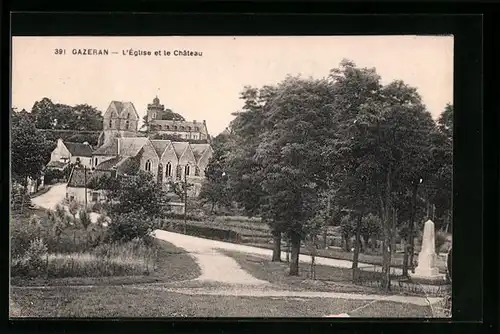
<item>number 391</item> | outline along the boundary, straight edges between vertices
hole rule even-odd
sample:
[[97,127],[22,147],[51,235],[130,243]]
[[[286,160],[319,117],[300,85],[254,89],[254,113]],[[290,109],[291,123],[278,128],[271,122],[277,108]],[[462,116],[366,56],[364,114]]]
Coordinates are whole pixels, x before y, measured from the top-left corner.
[[60,55],[65,54],[65,49],[55,49],[55,53],[56,55]]

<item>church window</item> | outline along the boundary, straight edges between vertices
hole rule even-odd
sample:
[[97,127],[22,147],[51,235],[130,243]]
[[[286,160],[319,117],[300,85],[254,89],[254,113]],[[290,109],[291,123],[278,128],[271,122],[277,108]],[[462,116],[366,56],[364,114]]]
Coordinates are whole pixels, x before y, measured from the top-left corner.
[[112,128],[112,119],[110,119],[109,122],[109,128]]
[[200,176],[200,170],[198,166],[195,166],[195,176]]
[[95,158],[95,166],[99,165],[98,164],[98,158]]
[[147,171],[151,171],[151,161],[149,160],[147,160],[145,166],[145,170]]
[[170,130],[170,126],[168,125],[166,125],[166,129],[169,130]]
[[172,175],[172,166],[170,162],[168,162],[166,168],[166,176],[168,177]]
[[129,129],[129,121],[128,118],[125,124],[125,129]]
[[185,175],[188,176],[190,175],[190,167],[191,166],[187,165],[185,167]]

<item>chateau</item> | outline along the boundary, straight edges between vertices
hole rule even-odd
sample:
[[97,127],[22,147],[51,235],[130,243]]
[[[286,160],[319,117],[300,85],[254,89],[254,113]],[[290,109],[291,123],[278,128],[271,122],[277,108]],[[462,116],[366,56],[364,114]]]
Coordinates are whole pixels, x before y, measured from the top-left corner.
[[[164,120],[166,112],[181,117],[160,105],[159,99],[155,98],[152,104],[148,104],[147,115],[147,122],[150,129],[147,134],[138,131],[139,116],[132,102],[126,102],[112,101],[103,117],[103,130],[99,137],[97,149],[91,151],[91,159],[86,158],[89,162],[81,165],[89,167],[88,173],[108,171],[126,174],[126,169],[134,163],[138,164],[140,169],[150,173],[155,176],[156,180],[168,190],[171,182],[186,182],[193,185],[188,191],[188,196],[198,196],[205,176],[205,171],[213,151],[208,142],[209,138],[205,120],[201,123],[178,120]],[[82,171],[75,168],[70,176],[67,189],[67,196],[82,201],[85,197],[85,178],[81,178]],[[153,139],[155,134],[166,134],[177,136],[183,139],[201,141],[206,140],[206,143],[191,143],[187,141],[177,141],[158,139]],[[88,190],[87,198],[91,201],[99,201],[99,195]],[[71,147],[71,143],[60,142],[61,146],[55,149],[61,152],[63,147]],[[53,153],[53,158],[62,155]],[[51,159],[50,165],[57,163]],[[155,127],[162,130],[155,131]]]

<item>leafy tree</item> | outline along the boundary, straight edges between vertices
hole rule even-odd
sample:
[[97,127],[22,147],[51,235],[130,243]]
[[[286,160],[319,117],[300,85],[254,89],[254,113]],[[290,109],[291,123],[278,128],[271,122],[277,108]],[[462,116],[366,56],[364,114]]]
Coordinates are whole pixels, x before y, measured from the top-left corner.
[[210,204],[211,206],[210,212],[213,213],[215,206],[224,207],[229,207],[231,204],[231,200],[225,172],[227,152],[225,145],[228,139],[224,136],[219,136],[214,139],[212,147],[214,151],[205,171],[205,175],[206,179],[200,191],[199,198],[202,204]]
[[265,194],[265,204],[266,214],[275,221],[281,223],[284,230],[290,236],[291,248],[290,275],[298,275],[298,266],[301,240],[305,240],[307,223],[311,221],[320,202],[319,193],[326,188],[324,161],[322,149],[326,144],[326,139],[332,130],[330,101],[333,97],[331,93],[331,85],[325,80],[302,79],[295,77],[289,77],[281,83],[273,93],[272,98],[263,108],[263,133],[259,136],[260,142],[255,155],[257,162],[263,167],[259,170],[262,180],[262,184]]
[[127,213],[135,211],[143,211],[150,217],[158,216],[165,211],[165,206],[168,201],[162,188],[151,174],[140,170],[136,175],[119,176],[117,184],[112,181],[108,177],[105,182],[109,182],[108,185],[112,188],[108,190],[108,196],[112,205],[111,214],[118,214]]
[[11,169],[13,179],[23,185],[27,192],[28,177],[36,181],[42,174],[44,167],[49,160],[51,145],[46,141],[44,136],[36,130],[33,123],[26,117],[21,117],[12,125],[11,140]]
[[153,220],[144,218],[148,217],[151,213],[141,208],[137,211],[131,211],[118,213],[113,216],[108,227],[110,239],[114,241],[125,242],[130,241],[136,238],[144,239],[148,237],[153,230]]

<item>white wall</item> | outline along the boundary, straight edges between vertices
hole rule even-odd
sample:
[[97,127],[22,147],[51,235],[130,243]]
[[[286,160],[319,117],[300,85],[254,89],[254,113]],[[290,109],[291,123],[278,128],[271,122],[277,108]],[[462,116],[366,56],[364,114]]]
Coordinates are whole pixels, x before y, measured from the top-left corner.
[[76,162],[79,157],[82,166],[86,166],[87,168],[91,168],[92,166],[92,157],[76,156],[71,156],[71,160],[70,158],[71,163],[76,163]]

